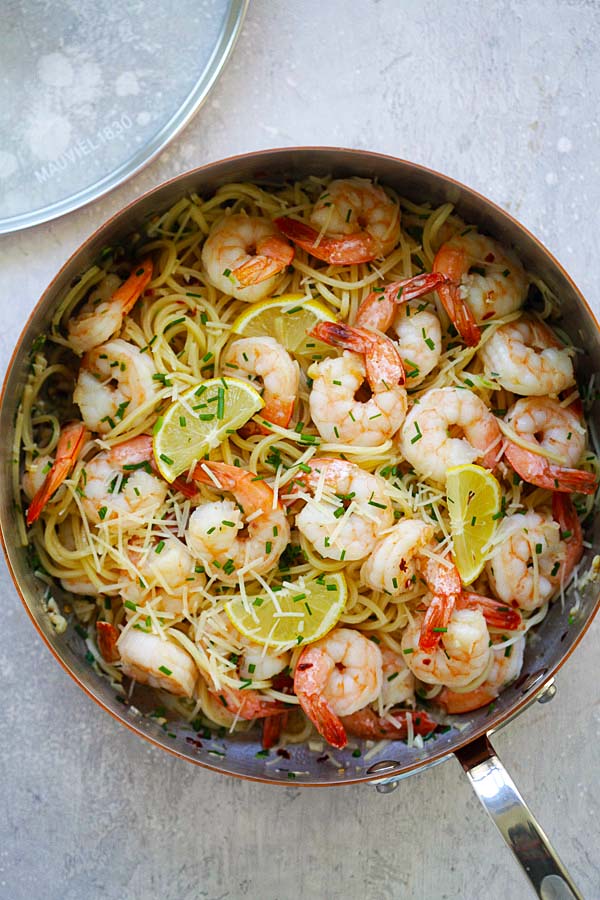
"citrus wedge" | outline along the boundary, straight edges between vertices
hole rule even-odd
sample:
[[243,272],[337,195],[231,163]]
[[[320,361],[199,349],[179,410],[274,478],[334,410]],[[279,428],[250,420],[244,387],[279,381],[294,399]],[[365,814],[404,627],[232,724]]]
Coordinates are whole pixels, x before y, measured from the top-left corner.
[[292,354],[304,356],[320,356],[332,352],[329,346],[309,336],[309,332],[320,321],[336,321],[336,317],[328,307],[316,300],[308,300],[304,294],[292,293],[251,305],[232,323],[232,332],[246,337],[259,336],[268,336],[273,337]]
[[245,601],[239,598],[229,601],[225,606],[226,613],[237,630],[254,642],[280,651],[298,645],[313,643],[330,631],[338,621],[344,609],[347,595],[347,587],[344,577],[340,572],[291,583],[271,595],[266,592],[254,597],[248,596]]
[[265,405],[257,391],[249,384],[239,379],[227,377],[209,379],[183,392],[158,421],[154,429],[153,446],[155,461],[160,473],[169,483],[186,471],[198,460],[221,443],[228,434],[237,430]]
[[482,571],[485,560],[485,549],[494,535],[501,507],[501,493],[499,483],[489,470],[473,464],[466,464],[450,468],[447,473],[446,489],[454,549],[455,561],[464,585],[471,584]]

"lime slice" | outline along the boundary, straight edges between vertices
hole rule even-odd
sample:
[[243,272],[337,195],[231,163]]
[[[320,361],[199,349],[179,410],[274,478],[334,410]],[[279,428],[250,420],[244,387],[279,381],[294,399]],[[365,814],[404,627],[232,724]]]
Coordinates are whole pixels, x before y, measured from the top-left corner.
[[309,337],[309,333],[319,321],[336,321],[336,317],[328,307],[316,300],[307,300],[305,295],[298,293],[284,295],[249,306],[232,324],[232,332],[245,336],[272,336],[292,354],[304,356],[320,356],[332,353],[332,348],[314,338]]
[[254,642],[280,651],[299,644],[303,645],[317,641],[333,628],[343,612],[347,595],[347,586],[342,573],[334,573],[307,580],[301,580],[271,594],[264,592],[260,596],[248,597],[244,602],[240,597],[230,601],[225,605],[225,610],[235,628]]
[[501,507],[501,493],[499,483],[489,470],[473,464],[466,464],[450,468],[447,473],[446,489],[454,549],[455,561],[464,585],[471,584],[482,571],[485,560],[484,549],[494,536]]
[[155,427],[153,441],[154,456],[158,470],[167,481],[171,482],[224,440],[227,434],[235,432],[265,405],[258,392],[249,384],[239,379],[227,377],[209,379],[185,391],[167,410]]

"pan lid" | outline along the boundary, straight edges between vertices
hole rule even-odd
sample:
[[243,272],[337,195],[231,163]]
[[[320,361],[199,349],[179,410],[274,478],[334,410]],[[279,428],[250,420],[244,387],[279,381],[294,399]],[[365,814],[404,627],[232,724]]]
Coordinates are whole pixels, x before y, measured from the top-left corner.
[[248,0],[180,0],[176,5],[139,2],[99,4],[93,0],[8,0],[0,37],[0,234],[48,221],[92,201],[131,176],[166,146],[198,109],[218,77],[240,31]]

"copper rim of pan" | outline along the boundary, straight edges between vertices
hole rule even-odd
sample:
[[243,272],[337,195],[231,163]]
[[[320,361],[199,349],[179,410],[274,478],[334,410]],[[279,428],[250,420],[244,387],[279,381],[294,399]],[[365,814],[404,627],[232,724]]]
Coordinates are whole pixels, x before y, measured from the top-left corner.
[[[265,155],[279,155],[315,153],[331,154],[333,164],[337,153],[353,156],[357,159],[399,163],[461,190],[506,219],[531,240],[570,286],[600,332],[600,326],[593,311],[577,286],[557,259],[532,233],[509,213],[483,195],[459,181],[430,168],[387,154],[338,147],[300,146],[258,151],[236,155],[189,170],[162,183],[134,199],[95,230],[71,255],[56,274],[29,315],[8,364],[0,396],[0,408],[5,406],[8,377],[18,352],[38,309],[46,303],[63,271],[103,232],[118,220],[124,218],[146,199],[170,186],[191,177],[201,179],[203,175],[228,163],[260,161]],[[525,691],[522,697],[506,710],[490,718],[488,722],[449,749],[445,748],[431,754],[421,761],[385,771],[385,778],[406,776],[442,761],[456,751],[467,746],[504,725],[527,707],[557,673],[580,643],[600,607],[600,590],[592,609],[573,643],[548,670]],[[0,538],[9,572],[24,607],[39,636],[60,665],[82,690],[89,697],[118,722],[143,739],[174,756],[208,770],[259,783],[290,784],[277,779],[235,772],[221,765],[215,765],[182,753],[141,730],[108,706],[79,679],[52,645],[39,626],[16,576],[9,558],[4,522],[0,522]],[[293,784],[303,787],[329,787],[370,782],[377,776],[369,773],[356,777],[342,778],[336,782],[297,781]]]

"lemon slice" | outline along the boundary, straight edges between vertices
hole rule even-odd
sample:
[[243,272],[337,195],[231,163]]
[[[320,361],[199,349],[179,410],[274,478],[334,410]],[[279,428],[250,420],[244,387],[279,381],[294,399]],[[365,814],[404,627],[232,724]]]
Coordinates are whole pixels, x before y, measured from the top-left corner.
[[193,463],[220,444],[228,434],[234,432],[249,420],[265,404],[258,392],[249,384],[239,379],[227,377],[209,379],[185,391],[167,410],[163,417],[158,420],[154,430],[153,447],[156,464],[161,475],[170,482],[189,469]]
[[321,302],[314,300],[308,300],[304,294],[292,293],[251,305],[232,323],[232,332],[246,337],[261,336],[272,336],[292,354],[304,356],[321,356],[333,352],[331,347],[309,336],[309,332],[320,321],[336,321],[335,315]]
[[265,592],[255,597],[249,596],[244,602],[240,597],[230,601],[225,605],[226,613],[237,630],[258,644],[281,651],[291,647],[315,642],[331,630],[338,621],[344,609],[347,595],[347,588],[344,576],[339,572],[289,584],[271,595]]
[[499,483],[489,470],[473,464],[466,464],[450,468],[447,473],[446,489],[454,549],[455,561],[464,585],[470,585],[481,572],[485,563],[484,550],[494,535],[501,507],[501,493]]

